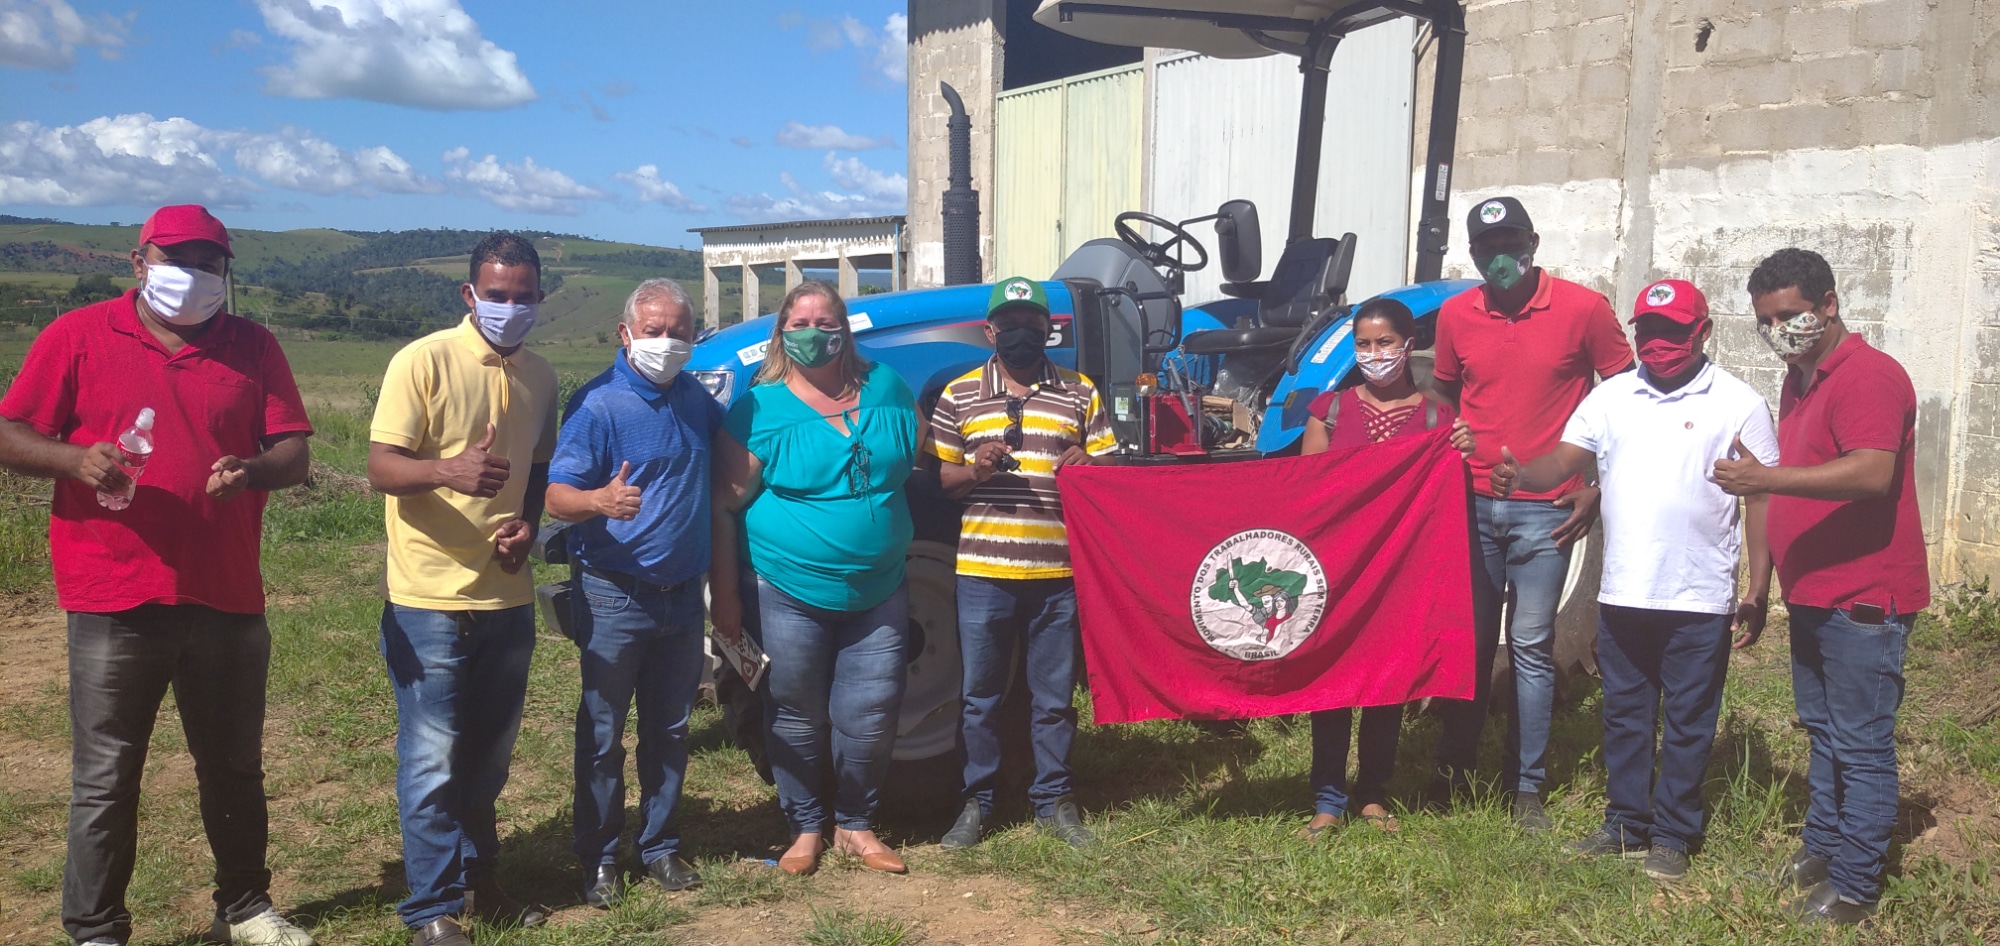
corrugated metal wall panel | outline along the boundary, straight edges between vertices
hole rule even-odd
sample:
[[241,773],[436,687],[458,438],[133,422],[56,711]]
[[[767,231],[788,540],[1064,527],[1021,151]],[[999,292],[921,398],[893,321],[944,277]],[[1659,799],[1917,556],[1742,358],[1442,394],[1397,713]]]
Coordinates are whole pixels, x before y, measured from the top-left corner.
[[1040,279],[1053,272],[1065,254],[1061,233],[1064,167],[1064,88],[1061,82],[1006,93],[999,97],[996,108],[995,206],[993,272],[1000,275],[1026,275]]
[[1064,183],[1063,252],[1065,256],[1089,240],[1114,235],[1114,219],[1119,212],[1142,209],[1141,164],[1143,153],[1143,70],[1135,67],[1092,77],[1069,80],[1065,146],[1066,176]]
[[[1288,228],[1302,78],[1295,58],[1283,55],[1251,60],[1223,60],[1192,56],[1161,61],[1155,72],[1153,158],[1148,206],[1157,215],[1178,219],[1210,213],[1224,200],[1243,197],[1257,203],[1264,240],[1264,275],[1268,276],[1283,248]],[[1350,35],[1332,59],[1315,236],[1335,236],[1351,231],[1361,236],[1348,296],[1355,300],[1404,283],[1409,263],[1414,20],[1400,18]],[[1217,266],[1189,275],[1185,300],[1191,304],[1218,298],[1221,277]],[[1199,225],[1195,235],[1212,245],[1213,230]]]

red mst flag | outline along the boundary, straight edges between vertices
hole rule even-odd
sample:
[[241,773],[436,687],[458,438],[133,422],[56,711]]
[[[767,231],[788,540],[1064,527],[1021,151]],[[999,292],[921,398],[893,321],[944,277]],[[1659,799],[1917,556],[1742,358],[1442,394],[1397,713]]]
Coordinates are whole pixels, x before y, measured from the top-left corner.
[[1344,707],[1396,704],[1425,697],[1471,698],[1475,682],[1468,483],[1464,465],[1443,428],[1432,434],[1317,455],[1223,464],[1168,467],[1068,466],[1058,476],[1071,553],[1096,723],[1132,722],[1161,717],[1248,718]]

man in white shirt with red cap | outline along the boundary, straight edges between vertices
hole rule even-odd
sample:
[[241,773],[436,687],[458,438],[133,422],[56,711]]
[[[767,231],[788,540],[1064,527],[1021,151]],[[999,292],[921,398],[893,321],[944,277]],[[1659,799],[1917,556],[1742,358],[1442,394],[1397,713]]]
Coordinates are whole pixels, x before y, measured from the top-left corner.
[[[1579,404],[1554,451],[1521,464],[1506,447],[1490,478],[1496,494],[1542,489],[1596,467],[1605,535],[1597,649],[1602,681],[1607,810],[1602,828],[1570,846],[1572,853],[1644,859],[1644,872],[1662,884],[1680,881],[1704,837],[1702,786],[1716,732],[1733,628],[1737,649],[1755,643],[1764,626],[1772,568],[1766,549],[1766,496],[1749,497],[1744,508],[1710,476],[1716,460],[1745,453],[1774,464],[1779,450],[1768,404],[1753,388],[1708,361],[1701,350],[1713,330],[1704,296],[1687,281],[1668,279],[1650,284],[1636,300],[1632,322],[1641,369],[1608,377]],[[1746,595],[1735,596],[1740,534],[1749,543],[1752,566]],[[1664,714],[1664,737],[1656,747],[1654,733]]]

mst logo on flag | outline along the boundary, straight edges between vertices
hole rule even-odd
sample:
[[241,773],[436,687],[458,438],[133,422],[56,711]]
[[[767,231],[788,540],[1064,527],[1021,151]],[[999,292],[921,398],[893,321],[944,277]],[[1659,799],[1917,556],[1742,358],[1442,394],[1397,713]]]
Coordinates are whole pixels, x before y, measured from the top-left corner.
[[1427,696],[1469,698],[1474,683],[1468,481],[1463,463],[1443,431],[1315,456],[1183,467],[1064,466],[1057,476],[1070,543],[1095,720],[1125,722],[1162,717],[1245,718],[1345,707],[1396,704]]
[[1303,541],[1283,531],[1264,529],[1238,533],[1218,545],[1204,558],[1194,580],[1190,610],[1195,627],[1207,643],[1218,652],[1240,660],[1271,660],[1290,654],[1316,630],[1324,612],[1327,586],[1323,569]]

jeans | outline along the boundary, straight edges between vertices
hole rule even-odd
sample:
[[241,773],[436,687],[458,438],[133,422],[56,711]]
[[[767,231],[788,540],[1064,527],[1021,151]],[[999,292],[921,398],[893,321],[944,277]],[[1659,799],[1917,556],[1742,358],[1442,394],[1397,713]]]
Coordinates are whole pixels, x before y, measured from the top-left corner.
[[[1605,831],[1632,844],[1651,844],[1692,854],[1704,838],[1703,783],[1715,737],[1730,652],[1729,616],[1603,605],[1600,610],[1598,660],[1602,678],[1603,752],[1608,774]],[[1656,753],[1655,728],[1664,714],[1664,728]]]
[[960,575],[956,590],[964,685],[961,724],[964,759],[962,778],[965,797],[977,801],[984,815],[992,812],[1002,759],[1001,707],[1011,675],[1017,646],[1023,651],[1030,702],[1029,729],[1037,773],[1028,793],[1038,816],[1052,817],[1054,803],[1073,791],[1069,757],[1079,718],[1073,704],[1079,635],[1074,582],[1069,578],[1012,580]]
[[67,631],[72,753],[72,787],[62,899],[63,926],[74,942],[103,937],[124,942],[131,934],[131,916],[124,902],[136,859],[140,789],[149,743],[164,694],[172,687],[197,779],[201,817],[215,863],[216,913],[232,922],[244,921],[271,907],[266,859],[268,827],[261,754],[270,640],[264,615],[228,614],[201,605],[150,605],[114,613],[69,613]]
[[385,604],[381,625],[381,644],[397,703],[397,789],[409,898],[398,906],[401,918],[411,929],[462,912],[466,887],[492,877],[499,848],[495,803],[507,779],[512,749],[519,729],[534,638],[533,605],[487,611],[440,611]]
[[1309,776],[1317,814],[1340,816],[1370,804],[1387,805],[1387,785],[1393,773],[1404,709],[1402,704],[1364,708],[1360,711],[1359,768],[1350,794],[1346,774],[1354,710],[1344,708],[1311,713],[1312,762]]
[[1519,792],[1538,792],[1546,775],[1546,759],[1555,688],[1554,625],[1572,550],[1558,546],[1551,534],[1571,513],[1547,501],[1495,499],[1476,495],[1474,502],[1477,538],[1472,582],[1477,643],[1474,700],[1446,703],[1436,762],[1441,777],[1462,784],[1473,767],[1491,696],[1491,669],[1501,634],[1501,604],[1510,586],[1514,598],[1508,634],[1516,700],[1512,725],[1506,730],[1503,782]]
[[1890,615],[1888,624],[1858,624],[1848,612],[1791,605],[1789,609],[1795,707],[1810,737],[1809,803],[1802,834],[1806,851],[1829,861],[1829,880],[1841,895],[1860,902],[1874,902],[1880,897],[1898,801],[1898,772],[1893,730],[1904,691],[1903,666],[1907,637],[1915,616]]
[[636,693],[638,722],[637,757],[642,824],[635,843],[643,863],[650,864],[679,850],[680,836],[673,817],[687,767],[689,718],[703,667],[704,608],[699,577],[667,588],[614,573],[579,570],[571,620],[581,657],[582,697],[576,715],[574,822],[574,852],[586,868],[614,864],[625,817],[624,734],[627,715]]
[[[832,611],[805,604],[759,578],[759,644],[770,657],[765,693],[767,745],[782,811],[793,833],[826,832],[828,819],[825,803],[831,787],[834,824],[850,831],[871,830],[896,737],[896,719],[905,683],[905,643],[908,620],[908,587],[906,582],[880,604],[855,613]],[[830,768],[835,784],[824,784]]]

